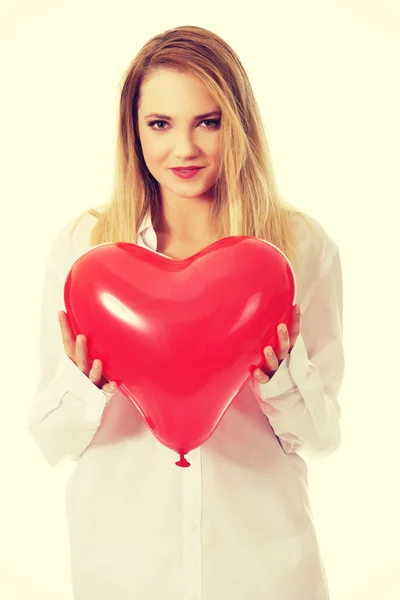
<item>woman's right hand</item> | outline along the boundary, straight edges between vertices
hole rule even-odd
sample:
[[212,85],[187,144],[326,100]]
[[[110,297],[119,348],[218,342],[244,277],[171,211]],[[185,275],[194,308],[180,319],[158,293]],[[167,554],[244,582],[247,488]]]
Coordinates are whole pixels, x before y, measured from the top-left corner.
[[70,327],[66,313],[62,310],[58,312],[64,349],[67,355],[89,379],[98,387],[104,391],[110,393],[114,392],[117,386],[115,382],[108,382],[106,378],[102,375],[102,361],[96,358],[91,366],[88,356],[86,336],[82,334],[78,335],[75,340]]

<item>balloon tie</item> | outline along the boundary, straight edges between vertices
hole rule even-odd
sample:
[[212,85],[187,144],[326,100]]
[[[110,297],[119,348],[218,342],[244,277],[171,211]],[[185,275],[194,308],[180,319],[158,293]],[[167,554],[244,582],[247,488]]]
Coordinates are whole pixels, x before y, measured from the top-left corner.
[[178,466],[185,468],[190,466],[190,464],[186,459],[184,453],[180,453],[180,460],[175,463]]

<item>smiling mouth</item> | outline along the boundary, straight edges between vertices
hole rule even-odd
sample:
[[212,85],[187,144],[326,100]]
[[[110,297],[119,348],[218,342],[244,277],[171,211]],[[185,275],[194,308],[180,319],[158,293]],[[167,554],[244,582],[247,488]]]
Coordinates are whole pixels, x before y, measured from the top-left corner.
[[194,170],[198,170],[203,168],[205,167],[191,167],[183,168],[185,167],[181,167],[179,168],[173,168],[170,170],[179,171],[184,171],[186,172]]

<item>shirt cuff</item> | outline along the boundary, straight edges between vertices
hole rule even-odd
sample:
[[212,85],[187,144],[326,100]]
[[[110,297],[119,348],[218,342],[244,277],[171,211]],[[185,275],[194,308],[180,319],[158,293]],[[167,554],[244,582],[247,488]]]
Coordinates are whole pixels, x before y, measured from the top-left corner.
[[292,390],[296,387],[296,382],[300,381],[305,378],[309,369],[309,360],[303,338],[300,333],[291,351],[279,366],[271,379],[265,384],[258,384],[262,398],[265,400],[284,394]]
[[83,418],[84,429],[91,430],[96,429],[98,426],[105,408],[114,393],[105,392],[96,386],[77,366],[64,352],[58,365],[54,380],[55,390],[56,397],[63,398],[68,392],[72,393],[74,397],[79,399],[83,406],[82,414]]

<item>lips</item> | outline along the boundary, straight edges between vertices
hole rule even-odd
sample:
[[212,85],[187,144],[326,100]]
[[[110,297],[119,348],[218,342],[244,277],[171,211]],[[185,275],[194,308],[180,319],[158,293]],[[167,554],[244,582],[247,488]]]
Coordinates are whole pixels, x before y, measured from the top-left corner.
[[180,179],[187,180],[191,179],[195,179],[200,170],[205,167],[194,167],[190,168],[172,168],[171,170],[174,175]]
[[187,167],[172,167],[172,170],[175,171],[191,171],[197,169],[204,169],[204,167],[202,167],[194,165],[195,166]]

